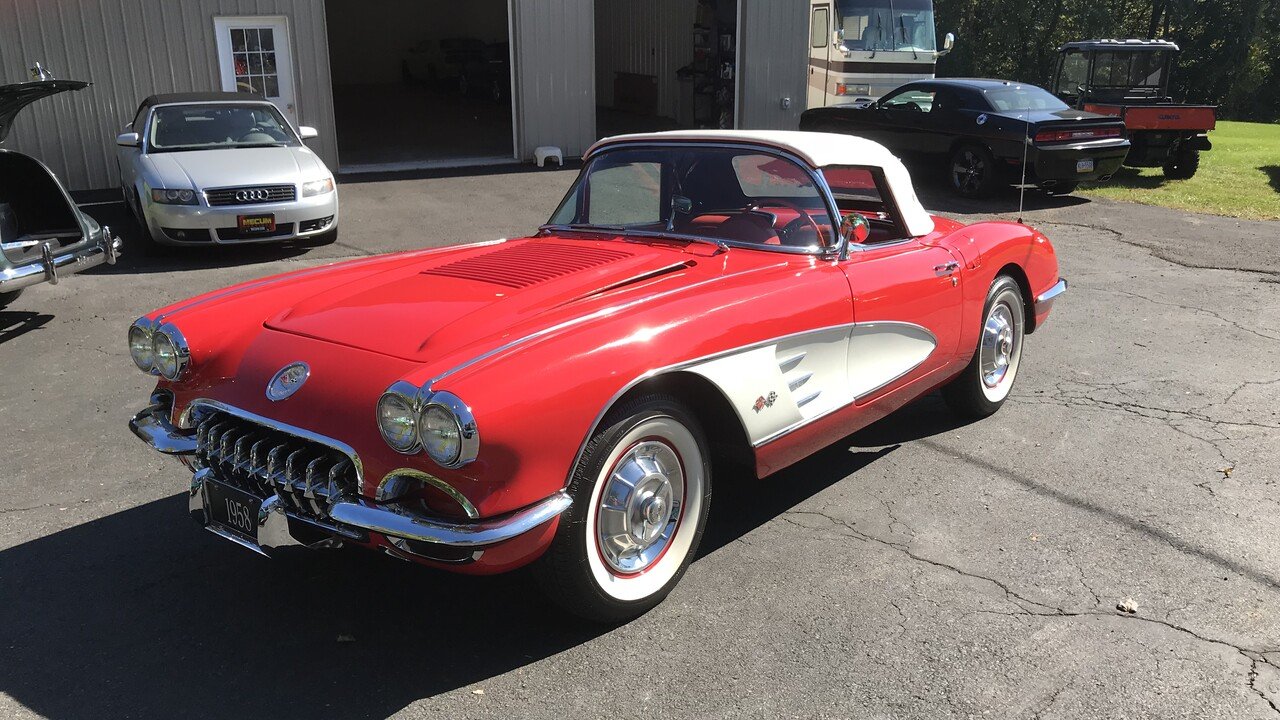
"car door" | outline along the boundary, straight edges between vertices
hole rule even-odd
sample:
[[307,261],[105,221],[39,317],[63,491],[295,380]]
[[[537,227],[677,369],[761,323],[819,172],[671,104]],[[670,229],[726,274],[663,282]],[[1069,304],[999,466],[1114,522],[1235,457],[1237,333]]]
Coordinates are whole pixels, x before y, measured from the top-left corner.
[[855,325],[849,341],[848,364],[850,390],[856,404],[863,404],[952,364],[957,360],[961,315],[960,263],[945,248],[921,244],[917,238],[854,250],[841,264],[852,294]]
[[922,134],[925,120],[933,101],[933,92],[915,84],[911,84],[898,89],[880,99],[874,107],[876,129],[875,136],[869,138],[884,145],[897,154],[913,153],[920,151],[919,141]]

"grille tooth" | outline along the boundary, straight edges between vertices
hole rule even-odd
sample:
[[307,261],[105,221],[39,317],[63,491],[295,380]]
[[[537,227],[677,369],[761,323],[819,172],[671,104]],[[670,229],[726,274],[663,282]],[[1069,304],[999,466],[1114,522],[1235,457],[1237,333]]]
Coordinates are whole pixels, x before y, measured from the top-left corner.
[[[247,205],[282,202],[292,201],[296,199],[296,187],[292,185],[278,185],[274,186],[250,186],[210,189],[205,191],[206,200],[210,206]],[[266,191],[266,198],[241,201],[236,198],[236,193],[243,191],[260,191]]]
[[354,461],[349,455],[327,445],[309,440],[224,412],[200,408],[196,418],[197,456],[203,460],[216,479],[264,499],[277,495],[289,513],[317,521],[328,521],[327,506],[334,497],[358,491],[358,475]]

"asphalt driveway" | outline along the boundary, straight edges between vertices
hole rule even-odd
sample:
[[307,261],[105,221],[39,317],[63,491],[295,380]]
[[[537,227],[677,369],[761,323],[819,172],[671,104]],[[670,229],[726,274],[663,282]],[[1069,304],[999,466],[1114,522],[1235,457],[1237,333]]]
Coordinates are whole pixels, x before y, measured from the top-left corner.
[[[1035,198],[1024,216],[1053,237],[1071,286],[1043,331],[1030,336],[1014,396],[995,417],[962,425],[932,396],[763,482],[740,476],[718,475],[710,527],[699,558],[668,601],[639,620],[610,631],[561,618],[523,577],[462,578],[355,551],[311,552],[266,562],[193,526],[185,517],[185,472],[134,440],[124,424],[151,390],[124,350],[125,331],[136,315],[168,302],[241,280],[364,254],[522,234],[548,217],[574,173],[541,171],[342,185],[343,235],[332,247],[143,253],[129,237],[122,263],[32,291],[0,314],[0,429],[6,442],[0,476],[0,717],[478,717],[1259,718],[1280,716],[1280,430],[1280,224],[1245,222],[1101,201]],[[1013,217],[1012,200],[960,204],[926,187],[926,206],[956,218]],[[118,205],[100,205],[92,213],[131,233]]]

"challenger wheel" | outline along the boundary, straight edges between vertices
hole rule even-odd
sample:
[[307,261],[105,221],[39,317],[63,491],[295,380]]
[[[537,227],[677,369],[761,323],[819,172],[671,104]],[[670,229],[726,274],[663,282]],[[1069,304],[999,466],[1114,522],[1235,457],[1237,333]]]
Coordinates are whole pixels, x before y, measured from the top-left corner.
[[697,421],[670,396],[652,395],[629,402],[611,412],[589,442],[568,486],[574,503],[561,519],[555,538],[543,559],[537,576],[548,596],[572,613],[594,621],[619,622],[638,616],[661,602],[683,575],[697,548],[704,531],[711,494],[711,468],[705,439]]
[[943,396],[950,407],[960,415],[971,418],[987,417],[997,411],[1004,402],[1012,388],[1019,368],[1025,327],[1025,310],[1023,298],[1016,281],[1006,275],[1000,275],[993,283],[984,306],[981,332],[978,345],[968,366],[942,389]]
[[973,198],[987,197],[993,193],[996,184],[997,168],[994,158],[987,149],[979,145],[962,145],[954,151],[951,158],[949,176],[953,189],[962,196]]

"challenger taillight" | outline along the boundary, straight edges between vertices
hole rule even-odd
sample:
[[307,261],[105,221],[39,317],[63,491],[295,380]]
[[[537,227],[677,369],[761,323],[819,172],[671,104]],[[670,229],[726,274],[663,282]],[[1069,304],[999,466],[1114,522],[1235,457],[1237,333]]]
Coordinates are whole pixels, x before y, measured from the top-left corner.
[[1037,143],[1068,142],[1073,141],[1102,139],[1120,137],[1122,133],[1121,127],[1098,127],[1096,128],[1088,128],[1048,130],[1037,132],[1034,138]]

